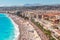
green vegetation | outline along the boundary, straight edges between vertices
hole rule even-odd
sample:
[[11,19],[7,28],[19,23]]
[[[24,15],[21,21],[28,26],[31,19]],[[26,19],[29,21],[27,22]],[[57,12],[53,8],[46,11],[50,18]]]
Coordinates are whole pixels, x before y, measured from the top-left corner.
[[[32,22],[37,26],[45,33],[47,37],[49,37],[50,40],[56,40],[51,36],[51,32],[50,31],[43,28],[43,26],[41,26],[39,22],[35,22],[34,19],[31,19]],[[17,15],[25,19],[29,19],[30,18],[20,15],[20,14],[18,11]]]
[[44,29],[43,26],[41,26],[39,22],[35,22],[33,18],[31,21],[37,26],[45,33],[48,38],[49,36],[49,40],[55,40],[51,35],[51,31]]
[[56,37],[59,39],[60,40],[60,37]]
[[25,17],[23,18],[28,20],[30,18],[27,17]]
[[17,16],[21,16],[20,13],[21,12],[17,12],[16,14]]

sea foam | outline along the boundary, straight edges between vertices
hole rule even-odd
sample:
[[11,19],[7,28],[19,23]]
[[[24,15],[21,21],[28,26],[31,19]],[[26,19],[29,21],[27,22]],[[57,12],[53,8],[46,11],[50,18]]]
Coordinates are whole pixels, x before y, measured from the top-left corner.
[[14,32],[15,36],[13,40],[18,40],[20,34],[19,30],[18,26],[19,27],[12,19],[12,18],[7,15],[7,16],[11,21],[14,26],[15,30]]

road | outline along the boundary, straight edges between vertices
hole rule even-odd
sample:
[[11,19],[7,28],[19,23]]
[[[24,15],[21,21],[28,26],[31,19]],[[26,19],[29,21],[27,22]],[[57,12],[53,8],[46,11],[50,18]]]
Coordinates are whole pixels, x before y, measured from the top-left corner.
[[35,29],[41,38],[41,40],[49,40],[49,39],[39,28],[30,21],[29,20],[30,25],[31,23]]
[[20,36],[18,40],[41,40],[40,36],[38,34],[34,28],[29,22],[30,21],[25,21],[25,20],[15,15],[10,15],[11,18],[19,25],[20,35],[18,36]]

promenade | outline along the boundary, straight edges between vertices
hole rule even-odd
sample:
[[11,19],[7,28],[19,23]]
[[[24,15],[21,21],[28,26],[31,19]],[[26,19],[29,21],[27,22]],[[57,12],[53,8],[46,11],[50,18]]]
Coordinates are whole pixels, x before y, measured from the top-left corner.
[[49,39],[39,28],[30,21],[29,22],[32,26],[33,24],[33,26],[37,32],[41,39],[42,40],[49,40]]
[[[26,21],[23,19],[15,15],[9,15],[9,17],[11,17],[14,21],[15,22],[18,24],[20,33],[18,40],[41,40],[40,36],[38,34],[33,26],[34,25],[32,25],[27,21]],[[42,35],[42,37],[43,37],[43,36]]]

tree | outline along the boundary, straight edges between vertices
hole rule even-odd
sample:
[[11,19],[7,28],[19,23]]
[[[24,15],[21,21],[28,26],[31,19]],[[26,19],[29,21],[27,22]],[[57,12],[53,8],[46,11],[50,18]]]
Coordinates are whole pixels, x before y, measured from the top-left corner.
[[21,16],[21,13],[23,12],[19,11],[16,13],[18,16]]

